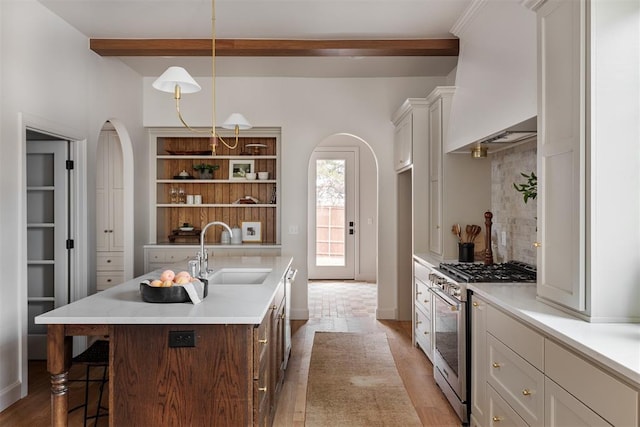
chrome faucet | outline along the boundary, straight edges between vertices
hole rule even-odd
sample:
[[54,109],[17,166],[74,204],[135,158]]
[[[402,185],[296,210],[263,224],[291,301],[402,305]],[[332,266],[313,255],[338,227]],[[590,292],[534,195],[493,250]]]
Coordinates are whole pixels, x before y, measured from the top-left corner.
[[204,247],[205,241],[206,232],[209,227],[213,225],[218,225],[222,226],[227,229],[231,236],[233,235],[233,231],[226,223],[219,221],[214,221],[205,225],[201,232],[200,239],[200,250],[197,256],[199,263],[199,271],[198,276],[201,278],[205,278],[207,273],[208,265],[208,254]]

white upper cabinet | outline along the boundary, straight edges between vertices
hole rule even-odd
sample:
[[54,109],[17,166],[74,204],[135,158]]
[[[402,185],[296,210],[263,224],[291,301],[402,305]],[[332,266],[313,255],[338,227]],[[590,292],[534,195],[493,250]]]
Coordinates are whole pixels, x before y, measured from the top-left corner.
[[392,117],[392,121],[395,125],[394,136],[394,166],[396,171],[401,172],[413,165],[414,157],[414,151],[420,152],[427,145],[426,122],[426,104],[424,98],[410,98],[405,101]]
[[640,180],[639,129],[640,105],[637,98],[640,90],[640,4],[636,1],[531,0],[526,3],[538,13],[538,77],[539,81],[538,150],[538,296],[549,303],[593,322],[640,322],[640,293],[638,286],[640,251],[640,192],[637,185]]

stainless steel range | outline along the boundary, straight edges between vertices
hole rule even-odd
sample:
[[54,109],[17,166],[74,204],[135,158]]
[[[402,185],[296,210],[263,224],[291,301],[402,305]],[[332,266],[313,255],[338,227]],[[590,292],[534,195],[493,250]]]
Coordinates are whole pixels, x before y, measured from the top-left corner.
[[463,422],[468,423],[468,399],[469,393],[468,384],[468,341],[467,332],[469,327],[468,322],[467,293],[466,282],[536,282],[536,267],[520,262],[512,261],[507,263],[485,265],[472,263],[443,263],[429,277],[431,286],[430,291],[434,294],[435,308],[434,316],[435,330],[434,376],[437,383]]

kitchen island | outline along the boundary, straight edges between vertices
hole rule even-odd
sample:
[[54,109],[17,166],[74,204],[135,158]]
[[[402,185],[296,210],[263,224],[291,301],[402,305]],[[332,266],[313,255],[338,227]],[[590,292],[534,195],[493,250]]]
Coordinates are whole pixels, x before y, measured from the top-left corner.
[[[291,257],[220,257],[210,260],[210,269],[258,269],[271,270],[261,284],[209,284],[207,297],[200,303],[153,304],[142,301],[138,287],[142,280],[158,278],[161,271],[155,271],[36,317],[35,323],[48,325],[48,370],[51,375],[52,426],[62,426],[67,424],[67,377],[71,361],[73,336],[108,336],[110,344],[109,369],[109,392],[110,425],[269,425],[275,410],[277,391],[283,379],[284,367],[285,278],[292,262]],[[169,266],[175,270],[187,269],[185,263]],[[178,343],[169,339],[177,334],[181,337]]]

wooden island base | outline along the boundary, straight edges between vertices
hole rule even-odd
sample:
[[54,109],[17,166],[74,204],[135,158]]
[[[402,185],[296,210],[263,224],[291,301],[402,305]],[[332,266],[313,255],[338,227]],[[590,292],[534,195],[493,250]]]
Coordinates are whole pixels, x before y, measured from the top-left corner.
[[48,324],[48,359],[47,368],[51,376],[52,426],[67,426],[68,395],[67,380],[72,354],[72,339],[73,335],[109,336],[110,345],[109,366],[109,425],[184,425],[271,426],[275,413],[277,396],[284,379],[284,356],[283,347],[284,289],[277,293],[261,325],[234,324],[178,325],[76,325]]

